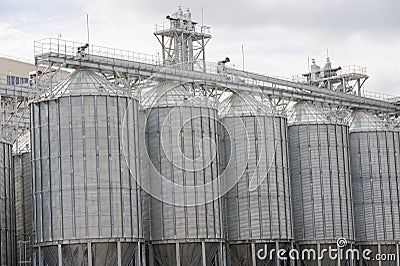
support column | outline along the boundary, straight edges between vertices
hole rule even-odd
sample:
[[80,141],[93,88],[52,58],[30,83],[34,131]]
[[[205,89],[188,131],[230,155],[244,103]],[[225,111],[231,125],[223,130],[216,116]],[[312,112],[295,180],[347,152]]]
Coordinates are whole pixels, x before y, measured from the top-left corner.
[[[378,243],[378,254],[382,255],[380,254],[382,254],[381,251],[381,245],[382,244]],[[382,266],[382,261],[380,260],[379,259],[378,264],[380,266]]]
[[222,266],[226,266],[226,253],[225,246],[221,241],[220,244],[220,263]]
[[93,265],[92,260],[92,247],[91,242],[89,242],[87,243],[88,247],[88,266],[92,266]]
[[176,260],[177,266],[181,266],[180,257],[180,249],[179,242],[177,242],[176,245]]
[[280,266],[280,262],[278,254],[279,252],[279,242],[277,241],[275,242],[276,256],[276,266]]
[[255,244],[253,241],[251,244],[251,249],[252,261],[252,265],[255,266],[256,266],[256,249]]
[[318,259],[318,257],[319,257],[321,252],[320,247],[320,243],[318,240],[317,245],[317,262],[318,266],[319,266],[323,265],[321,264],[321,260]]
[[203,240],[201,244],[202,246],[202,260],[203,266],[207,266],[206,252],[205,241]]
[[[290,266],[295,266],[296,262],[294,260],[290,259],[290,256],[289,258],[290,262],[289,263]],[[290,250],[293,250],[294,248],[293,242],[290,242]]]
[[142,256],[141,254],[142,266],[146,266],[146,256],[145,252],[146,253],[145,245],[144,241],[142,244],[142,242],[140,243],[141,251],[140,249]]
[[122,266],[121,250],[121,243],[118,239],[117,244],[117,264],[118,266]]
[[38,264],[39,266],[43,266],[43,262],[41,248],[39,245],[38,250]]
[[60,244],[58,244],[58,265],[61,266],[63,265],[62,250],[62,245]]
[[400,255],[399,245],[397,242],[396,247],[396,265],[399,266],[400,266],[400,259],[399,255]]

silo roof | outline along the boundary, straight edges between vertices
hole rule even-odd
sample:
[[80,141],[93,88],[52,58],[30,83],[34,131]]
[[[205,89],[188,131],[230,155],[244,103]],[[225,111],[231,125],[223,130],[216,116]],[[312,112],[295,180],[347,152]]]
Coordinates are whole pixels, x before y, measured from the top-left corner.
[[350,120],[350,131],[354,132],[355,131],[373,131],[387,129],[388,127],[383,120],[369,112],[364,110],[357,110],[352,113]]
[[53,91],[53,96],[58,97],[67,96],[90,95],[112,95],[114,96],[119,95],[130,96],[125,89],[118,87],[110,82],[103,76],[91,70],[86,69],[82,68],[75,71],[59,84],[55,88]]
[[329,123],[331,122],[321,108],[317,107],[311,103],[307,102],[297,102],[293,107],[288,117],[289,123],[293,125],[294,124],[306,124],[325,123]]
[[272,106],[269,102],[265,101],[262,102],[251,95],[242,93],[238,94],[239,93],[233,93],[221,103],[221,108],[220,115],[221,117],[246,116],[270,116],[274,115],[274,110]]
[[203,107],[216,108],[217,102],[214,98],[205,96],[199,96],[194,94],[189,88],[192,85],[190,84],[186,87],[185,85],[177,82],[169,81],[163,81],[158,83],[152,87],[142,91],[142,96],[141,94],[143,108],[147,109],[157,107],[174,107],[178,106],[199,107]]

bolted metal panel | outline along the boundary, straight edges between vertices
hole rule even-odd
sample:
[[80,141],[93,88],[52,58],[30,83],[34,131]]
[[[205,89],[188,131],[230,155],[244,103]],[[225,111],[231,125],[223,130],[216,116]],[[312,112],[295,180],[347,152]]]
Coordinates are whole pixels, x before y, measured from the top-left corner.
[[337,238],[342,237],[353,241],[353,219],[349,159],[349,149],[348,138],[349,130],[348,126],[317,119],[313,121],[308,120],[303,124],[299,120],[288,128],[292,193],[294,230],[294,236],[296,241],[314,242],[318,240],[335,243]]
[[0,253],[0,265],[16,265],[16,252],[15,229],[15,191],[14,193],[15,186],[12,168],[12,145],[1,141],[0,144]]
[[[222,168],[225,172],[228,189],[233,185],[225,197],[227,209],[227,231],[229,241],[248,240],[260,240],[264,241],[279,240],[291,241],[292,237],[292,228],[291,205],[286,133],[287,127],[286,119],[280,116],[275,117],[271,111],[265,110],[265,105],[253,100],[253,105],[249,107],[248,103],[251,97],[243,95],[239,96],[234,95],[227,99],[231,105],[222,121],[224,128],[224,160]],[[242,110],[245,108],[252,108],[252,112]]]
[[90,96],[60,98],[52,101],[37,102],[32,105],[33,119],[32,134],[34,138],[33,147],[33,165],[35,170],[34,183],[35,206],[37,213],[36,221],[37,243],[68,239],[79,239],[103,237],[119,237],[142,238],[140,219],[140,198],[139,189],[134,176],[137,170],[136,154],[137,144],[134,138],[136,128],[134,119],[135,115],[136,102],[124,97]]
[[[195,159],[201,156],[212,156],[215,152],[211,146],[200,147],[202,138],[210,138],[217,144],[217,111],[209,108],[195,107],[185,107],[174,107],[174,116],[169,115],[173,108],[154,108],[149,112],[146,122],[146,143],[150,167],[155,169],[161,176],[172,182],[181,186],[193,187],[210,183],[218,178],[217,162],[214,157],[200,158],[202,162],[185,166],[192,170],[186,170],[180,166],[184,165],[186,158]],[[169,186],[158,186],[160,189],[157,194],[149,197],[149,204],[150,240],[197,239],[222,239],[222,207],[218,196],[219,190],[218,186],[212,184],[211,191],[201,189],[195,190],[194,194],[187,193],[184,189],[175,191]],[[164,141],[179,137],[178,146]],[[149,176],[149,186],[157,186],[155,179]],[[163,196],[170,202],[164,202],[154,197]],[[149,175],[154,171],[150,170]],[[201,163],[201,167],[197,168]]]
[[33,238],[32,229],[32,180],[31,157],[31,152],[25,152],[21,154],[13,155],[15,184],[15,201],[16,223],[17,258],[17,263],[24,265],[32,262],[32,242]]
[[146,191],[144,207],[145,233],[146,239],[149,243],[149,263],[156,265],[185,265],[189,263],[204,265],[221,265],[223,257],[222,245],[223,241],[222,202],[220,194],[221,187],[219,177],[219,159],[217,151],[219,147],[218,124],[218,113],[215,107],[215,103],[210,97],[194,96],[183,86],[177,83],[161,82],[144,94],[142,103],[145,109],[142,114],[144,125],[142,131],[145,135],[144,144],[144,149],[142,154],[146,178],[142,181]]
[[[103,91],[98,93],[93,89],[89,89],[90,95],[78,95],[74,90],[81,83],[69,80],[74,86],[70,88],[63,84],[64,93],[55,98],[42,99],[31,104],[31,125],[33,176],[33,196],[35,235],[34,242],[42,246],[62,244],[62,261],[77,263],[76,258],[69,258],[71,248],[67,244],[91,242],[94,250],[97,242],[105,242],[110,245],[116,245],[117,241],[135,246],[143,239],[141,213],[141,198],[139,184],[139,177],[138,102],[134,98],[114,94],[108,95]],[[92,88],[83,74],[74,76],[83,79],[82,83],[85,88]],[[100,83],[95,86],[103,89],[109,87]],[[117,249],[108,249],[113,251],[116,257]],[[87,89],[83,89],[82,94],[87,93]]]
[[399,132],[384,125],[375,117],[375,128],[370,122],[367,127],[361,123],[359,118],[363,121],[372,121],[369,114],[365,113],[363,117],[358,117],[352,122],[359,127],[353,126],[350,137],[352,176],[354,206],[355,226],[356,240],[361,243],[366,242],[379,243],[400,241],[400,195],[399,191],[400,165],[400,134]]

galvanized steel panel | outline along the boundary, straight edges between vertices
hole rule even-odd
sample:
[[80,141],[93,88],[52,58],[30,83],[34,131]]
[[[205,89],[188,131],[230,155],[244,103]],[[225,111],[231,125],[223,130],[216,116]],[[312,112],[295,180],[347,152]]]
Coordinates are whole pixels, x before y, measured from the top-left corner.
[[351,159],[352,173],[356,240],[362,242],[373,242],[400,241],[400,194],[399,190],[400,164],[400,133],[393,130],[371,130],[355,131],[350,134]]
[[[156,241],[181,240],[223,239],[222,216],[222,204],[219,196],[218,177],[218,158],[214,156],[217,150],[211,145],[205,145],[201,142],[205,138],[210,138],[212,142],[218,143],[217,134],[217,123],[218,115],[215,109],[188,106],[166,107],[158,107],[147,111],[145,132],[146,138],[147,174],[146,186],[152,195],[148,195],[146,205],[148,209],[143,213],[147,216],[148,224],[148,234],[149,240]],[[201,185],[218,180],[212,185],[210,190],[206,190],[200,186],[195,189],[193,193],[186,190],[184,186],[192,188],[197,185]],[[156,177],[161,176],[179,186],[167,186],[162,184],[163,180]],[[172,110],[175,115],[169,115]],[[164,201],[158,200],[164,197]]]
[[141,206],[141,194],[139,184],[139,146],[137,101],[123,96],[82,95],[65,97],[31,103],[32,154],[34,175],[33,182],[34,217],[36,234],[35,243],[52,245],[60,241],[89,241],[96,242],[96,239],[107,239],[111,242],[121,239],[128,242],[137,241],[143,238]]
[[16,252],[15,229],[15,191],[14,193],[15,186],[12,167],[12,147],[9,143],[0,142],[0,265],[15,265],[16,261]]
[[296,124],[288,127],[291,176],[294,229],[295,241],[330,241],[335,242],[337,238],[342,237],[353,241],[353,222],[352,199],[350,177],[348,138],[348,126],[338,124],[320,123],[316,121],[312,124]]
[[[281,240],[290,241],[292,235],[291,198],[288,163],[286,131],[287,127],[286,118],[261,115],[259,116],[236,116],[225,117],[222,122],[226,129],[224,137],[224,147],[225,160],[222,167],[225,171],[229,183],[238,183],[226,194],[227,216],[227,229],[229,241],[248,240]],[[256,185],[254,191],[250,191],[250,182],[254,180]],[[241,162],[247,162],[243,167],[239,167]],[[229,164],[228,159],[234,163]]]
[[31,157],[31,152],[24,152],[26,153],[18,154],[13,156],[15,184],[15,202],[16,224],[17,257],[17,263],[25,264],[32,260],[32,250],[33,230],[32,223],[33,219],[32,212],[32,180]]

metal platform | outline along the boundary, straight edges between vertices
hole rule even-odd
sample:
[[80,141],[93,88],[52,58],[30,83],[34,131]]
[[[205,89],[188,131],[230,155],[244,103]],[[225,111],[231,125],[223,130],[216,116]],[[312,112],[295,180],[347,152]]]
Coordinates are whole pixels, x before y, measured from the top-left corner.
[[46,39],[35,42],[35,65],[46,65],[50,67],[61,67],[75,69],[84,67],[113,76],[128,76],[142,79],[149,78],[163,80],[173,80],[183,82],[201,82],[220,90],[226,89],[256,93],[261,93],[270,97],[296,101],[302,100],[347,107],[373,110],[379,112],[399,113],[400,105],[394,100],[383,99],[379,100],[325,89],[298,82],[225,67],[203,62],[194,63],[191,70],[184,69],[172,66],[167,67],[162,65],[159,59],[153,56],[96,46],[89,46],[87,53],[77,53],[79,47],[84,45],[80,43],[54,39]]

